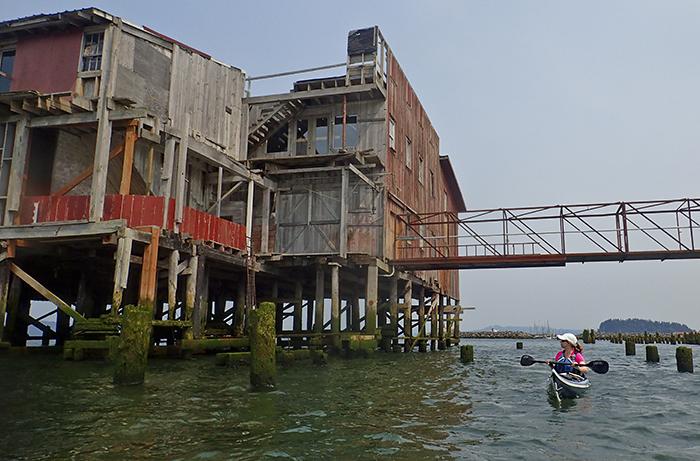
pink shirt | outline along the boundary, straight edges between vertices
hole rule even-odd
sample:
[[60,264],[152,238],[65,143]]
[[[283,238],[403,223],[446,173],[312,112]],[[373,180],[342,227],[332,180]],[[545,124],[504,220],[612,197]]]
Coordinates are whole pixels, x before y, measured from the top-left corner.
[[[578,363],[585,363],[585,359],[581,353],[577,352],[568,358],[573,359],[573,362]],[[563,355],[564,351],[560,351],[556,354],[555,359],[555,361],[558,361]]]

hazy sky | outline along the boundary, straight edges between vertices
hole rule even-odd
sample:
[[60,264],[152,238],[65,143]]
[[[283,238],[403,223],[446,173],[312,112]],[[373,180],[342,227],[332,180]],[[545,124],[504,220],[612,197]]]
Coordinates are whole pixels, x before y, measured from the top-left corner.
[[[343,62],[348,30],[376,24],[381,28],[440,135],[442,153],[451,155],[468,208],[477,208],[691,197],[700,196],[700,1],[434,1],[273,2],[41,1],[1,1],[3,19],[94,5],[141,25],[146,25],[256,75]],[[562,268],[462,271],[462,304],[478,307],[468,315],[463,328],[474,328],[494,323],[524,325],[549,321],[552,326],[596,327],[608,317],[637,317],[684,322],[700,330],[700,261],[593,263]],[[256,85],[253,93],[289,90],[288,80],[275,87]]]

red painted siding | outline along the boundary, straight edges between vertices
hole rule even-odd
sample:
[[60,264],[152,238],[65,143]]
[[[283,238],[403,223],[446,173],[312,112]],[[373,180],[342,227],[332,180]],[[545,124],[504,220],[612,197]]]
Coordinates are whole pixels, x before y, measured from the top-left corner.
[[[89,196],[25,196],[22,200],[20,215],[20,224],[88,220]],[[185,207],[181,232],[187,234],[194,239],[213,242],[227,247],[245,250],[245,226],[222,219],[205,212]],[[129,227],[150,226],[162,226],[165,197],[133,195],[109,195],[105,197],[104,220],[125,219]],[[165,229],[173,230],[174,200],[168,201],[169,211],[169,219]]]
[[74,29],[70,31],[20,38],[17,43],[15,60],[10,91],[34,90],[46,94],[73,91],[76,80],[83,32],[79,29]]

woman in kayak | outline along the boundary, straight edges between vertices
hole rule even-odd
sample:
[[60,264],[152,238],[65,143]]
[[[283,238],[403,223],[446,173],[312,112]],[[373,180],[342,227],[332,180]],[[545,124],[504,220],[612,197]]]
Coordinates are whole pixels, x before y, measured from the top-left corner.
[[[571,373],[584,374],[590,371],[588,367],[584,366],[574,366],[574,364],[585,364],[585,359],[582,353],[583,349],[581,345],[579,344],[575,335],[571,333],[566,333],[561,335],[557,335],[557,339],[559,339],[562,349],[556,355],[554,361],[556,369],[558,373]],[[552,363],[551,361],[547,361],[548,365]]]

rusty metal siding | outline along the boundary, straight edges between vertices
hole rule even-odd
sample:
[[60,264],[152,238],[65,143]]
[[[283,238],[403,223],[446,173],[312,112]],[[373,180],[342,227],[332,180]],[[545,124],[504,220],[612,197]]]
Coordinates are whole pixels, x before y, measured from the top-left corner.
[[83,32],[79,29],[71,29],[64,32],[58,32],[20,38],[17,43],[14,67],[12,76],[11,91],[20,91],[31,90],[46,94],[72,91],[75,87],[80,57],[80,49]]

